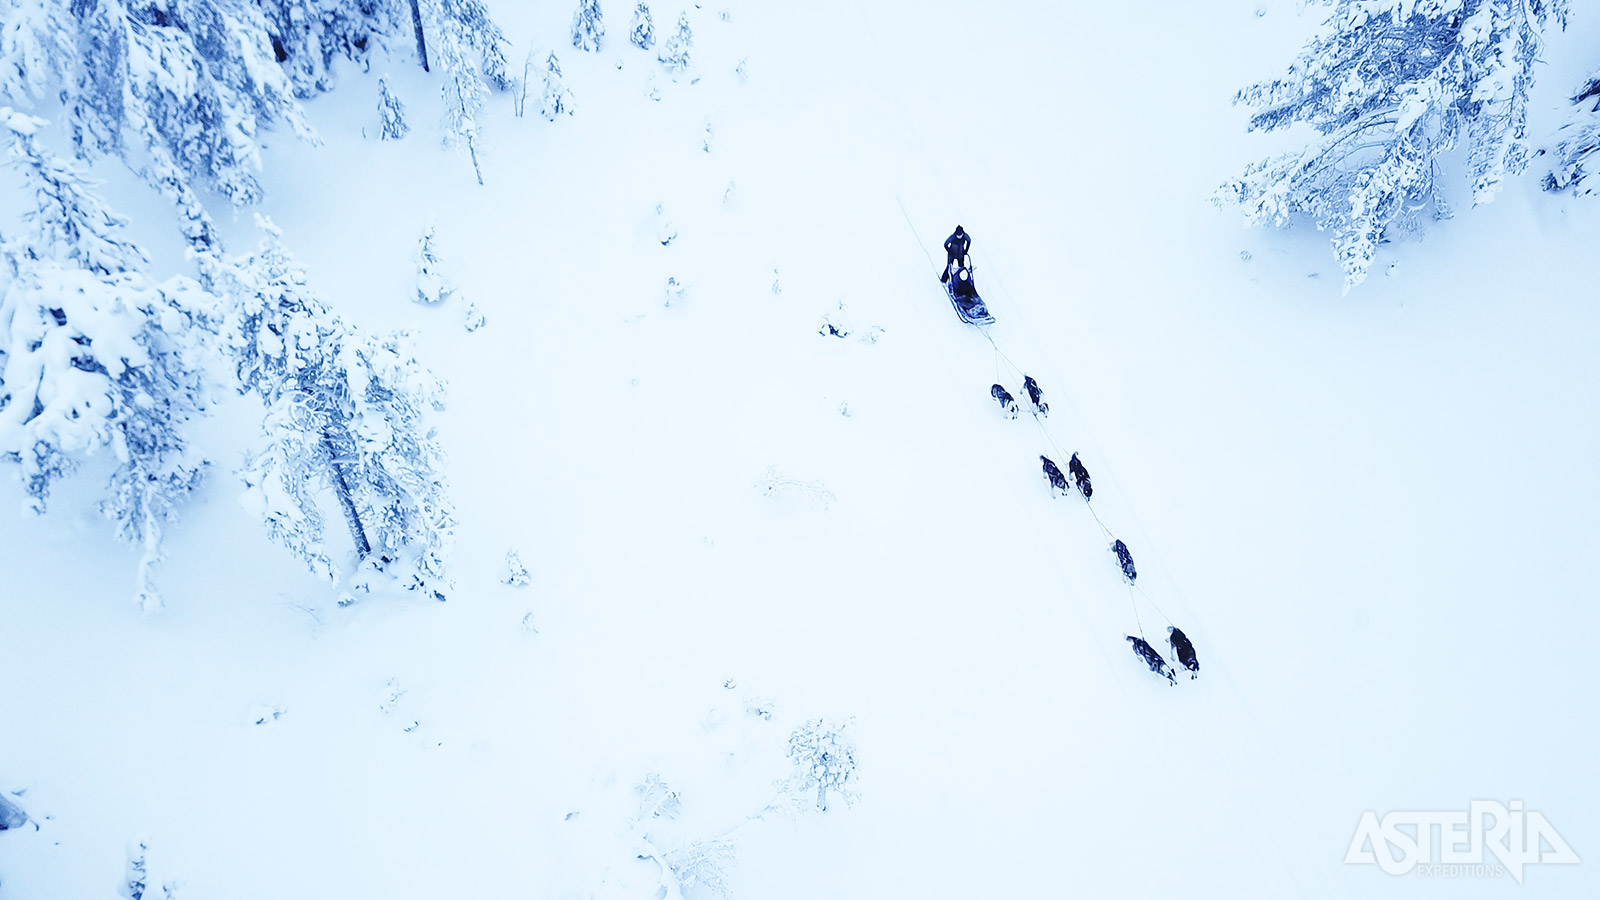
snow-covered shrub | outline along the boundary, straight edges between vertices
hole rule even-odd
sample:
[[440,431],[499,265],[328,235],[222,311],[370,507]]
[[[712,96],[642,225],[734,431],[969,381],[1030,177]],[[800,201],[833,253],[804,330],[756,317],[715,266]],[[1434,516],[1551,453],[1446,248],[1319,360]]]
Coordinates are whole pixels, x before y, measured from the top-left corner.
[[122,884],[119,889],[119,895],[128,900],[141,900],[146,896],[149,879],[147,861],[148,845],[144,840],[136,839],[129,843],[126,849],[126,862]]
[[845,305],[841,300],[836,309],[826,314],[818,330],[819,334],[826,337],[845,338],[851,333],[852,329],[849,323],[845,309]]
[[573,47],[586,51],[597,52],[601,50],[605,30],[599,0],[580,0],[574,15],[571,31],[571,39]]
[[541,100],[541,113],[548,121],[555,121],[558,116],[564,114],[570,115],[574,113],[571,91],[565,87],[561,68],[556,54],[552,51],[547,58],[544,76],[544,87]]
[[665,210],[664,203],[658,203],[655,208],[657,240],[665,247],[678,237],[678,232]]
[[381,140],[400,140],[410,131],[405,116],[405,105],[391,92],[387,77],[379,77],[381,132],[380,136]]
[[681,305],[684,299],[686,291],[686,285],[682,283],[674,276],[669,276],[664,291],[664,305],[670,308],[675,304]]
[[426,305],[436,305],[444,303],[455,293],[455,287],[441,272],[441,265],[435,244],[435,228],[430,225],[424,231],[419,240],[418,249],[414,258],[416,265],[415,290],[414,301]]
[[486,325],[486,316],[474,302],[468,301],[463,310],[463,327],[468,333],[476,332]]
[[20,463],[30,508],[43,513],[51,486],[99,448],[108,447],[117,460],[101,507],[123,540],[142,548],[137,585],[146,612],[160,606],[151,568],[160,560],[163,529],[200,481],[206,464],[189,445],[185,427],[207,409],[209,389],[203,370],[207,344],[216,334],[214,299],[191,279],[176,277],[157,284],[145,273],[146,255],[124,234],[125,221],[107,208],[72,166],[40,149],[34,136],[42,121],[0,107],[0,116],[11,136],[10,153],[35,198],[28,244],[0,240],[0,459]]
[[725,898],[730,898],[729,873],[737,861],[737,846],[731,839],[718,837],[696,841],[665,854],[665,862],[678,882],[680,890],[690,895],[709,895]]
[[1585,183],[1594,168],[1595,154],[1600,151],[1600,71],[1596,71],[1572,97],[1574,108],[1569,119],[1557,133],[1558,142],[1554,153],[1556,161],[1541,183],[1547,191],[1557,192],[1570,190],[1578,194],[1594,193],[1593,187]]
[[442,408],[444,385],[416,361],[408,334],[366,335],[342,322],[310,290],[303,271],[280,243],[278,230],[263,220],[265,236],[257,253],[225,262],[210,261],[203,270],[212,289],[230,302],[230,347],[241,392],[253,392],[266,404],[263,445],[247,459],[241,475],[247,485],[242,504],[265,522],[269,534],[303,560],[312,571],[332,579],[340,568],[332,562],[317,497],[329,491],[343,512],[359,565],[391,574],[406,586],[442,600],[447,585],[444,556],[455,525],[442,474],[442,450],[424,420],[427,408]]
[[506,571],[501,579],[502,583],[514,587],[524,587],[531,583],[531,574],[517,552],[513,550],[506,553]]
[[827,509],[836,499],[821,481],[803,481],[791,478],[776,467],[769,467],[756,486],[764,497],[774,497],[781,494],[790,493],[801,495],[817,506]]
[[675,32],[663,41],[658,52],[658,59],[668,71],[677,74],[688,68],[693,44],[693,37],[687,14],[679,15]]
[[1489,202],[1506,176],[1521,171],[1530,156],[1525,135],[1528,95],[1542,30],[1551,17],[1565,24],[1565,0],[1333,0],[1334,8],[1321,33],[1310,41],[1282,77],[1248,86],[1234,100],[1256,109],[1248,128],[1271,131],[1304,122],[1320,135],[1309,148],[1260,161],[1218,190],[1218,201],[1242,206],[1250,224],[1282,226],[1303,215],[1330,232],[1348,289],[1366,279],[1377,245],[1389,237],[1420,228],[1422,214],[1449,215],[1441,196],[1442,158],[1464,140],[1474,203]]
[[640,0],[636,7],[630,28],[629,37],[630,42],[642,49],[648,49],[655,45],[655,32],[651,12],[646,2]]
[[794,775],[783,785],[784,793],[792,797],[809,796],[814,790],[816,807],[820,810],[826,811],[828,792],[832,792],[848,805],[858,798],[854,739],[849,734],[850,720],[839,723],[817,717],[808,721],[794,731],[789,740],[787,755],[796,768]]
[[638,821],[647,822],[652,819],[675,819],[681,812],[681,798],[678,792],[672,789],[658,773],[650,773],[634,788],[639,802]]

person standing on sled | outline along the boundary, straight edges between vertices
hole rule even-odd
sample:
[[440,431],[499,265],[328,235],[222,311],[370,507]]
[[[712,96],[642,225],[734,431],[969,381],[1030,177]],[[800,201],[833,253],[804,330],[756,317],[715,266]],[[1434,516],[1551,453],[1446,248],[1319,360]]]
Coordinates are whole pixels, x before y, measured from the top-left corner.
[[948,281],[953,263],[958,263],[964,268],[968,266],[967,258],[971,243],[970,236],[964,232],[963,226],[957,225],[953,233],[944,244],[947,254],[947,265],[941,276],[941,283]]

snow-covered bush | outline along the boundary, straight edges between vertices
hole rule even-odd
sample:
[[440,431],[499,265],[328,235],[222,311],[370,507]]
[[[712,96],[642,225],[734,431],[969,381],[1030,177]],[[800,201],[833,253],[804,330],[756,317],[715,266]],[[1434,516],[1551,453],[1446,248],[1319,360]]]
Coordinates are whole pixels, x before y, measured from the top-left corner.
[[666,69],[675,75],[687,69],[690,63],[690,55],[693,44],[693,37],[687,14],[680,14],[677,22],[676,31],[663,42],[658,52],[658,59]]
[[501,579],[501,583],[514,587],[525,587],[531,583],[531,574],[517,552],[513,550],[506,553],[506,570]]
[[831,506],[835,499],[834,495],[821,481],[801,481],[788,476],[776,467],[769,467],[756,485],[762,496],[770,498],[783,494],[797,494],[807,499],[811,504],[826,509]]
[[571,91],[565,87],[561,68],[556,54],[552,51],[547,58],[544,76],[544,86],[541,102],[541,113],[548,121],[555,121],[557,117],[563,114],[570,115],[574,113]]
[[681,796],[657,773],[650,773],[634,788],[639,802],[638,820],[642,822],[660,818],[675,819],[681,812]]
[[670,245],[678,236],[678,231],[666,212],[664,203],[658,203],[655,208],[656,222],[656,232],[657,240],[664,246]]
[[858,797],[854,739],[848,734],[851,724],[849,720],[839,723],[817,717],[808,721],[795,730],[789,740],[787,755],[796,768],[794,775],[783,784],[784,793],[791,797],[808,797],[814,790],[816,807],[824,812],[827,808],[827,798],[830,790],[848,805]]
[[666,853],[664,860],[679,884],[680,890],[691,896],[709,895],[725,898],[731,897],[729,874],[737,861],[737,845],[730,838],[714,837],[693,842],[683,847]]
[[437,254],[435,228],[430,225],[422,233],[414,259],[416,266],[414,301],[426,305],[436,305],[444,303],[455,293],[455,286],[441,273],[441,264]]
[[629,33],[629,41],[641,49],[648,49],[655,45],[655,34],[652,15],[647,3],[640,0],[636,6]]
[[1557,192],[1570,190],[1579,194],[1593,193],[1593,187],[1585,183],[1594,168],[1595,154],[1600,151],[1600,70],[1592,75],[1571,99],[1574,106],[1569,120],[1562,126],[1557,135],[1558,141],[1555,152],[1556,161],[1543,180],[1543,186],[1547,191]]
[[1283,76],[1241,89],[1234,101],[1256,109],[1248,128],[1271,131],[1304,122],[1320,135],[1308,149],[1258,161],[1220,189],[1217,200],[1242,207],[1250,224],[1282,226],[1303,215],[1333,234],[1332,241],[1349,289],[1365,279],[1380,241],[1420,228],[1424,210],[1439,218],[1449,214],[1441,195],[1442,158],[1464,140],[1475,204],[1491,200],[1503,179],[1525,167],[1529,154],[1525,134],[1528,94],[1543,27],[1552,16],[1564,26],[1566,0],[1333,0],[1334,9],[1321,34],[1309,42]]
[[572,46],[585,51],[597,52],[601,50],[605,30],[599,0],[580,0],[574,15],[571,33]]
[[185,427],[208,406],[208,384],[203,371],[207,340],[216,334],[214,300],[191,279],[179,277],[157,284],[146,273],[146,255],[124,234],[125,221],[105,207],[72,166],[39,148],[34,134],[43,121],[0,107],[0,115],[11,137],[10,154],[34,195],[29,242],[0,241],[0,459],[20,463],[30,508],[43,513],[52,485],[98,449],[108,447],[117,461],[102,508],[122,539],[142,548],[138,582],[140,599],[147,612],[160,606],[151,568],[160,558],[163,529],[199,482],[206,464],[190,447]]
[[455,526],[442,475],[442,450],[424,420],[427,408],[442,408],[444,385],[418,363],[407,334],[365,335],[342,322],[310,290],[304,273],[280,243],[278,229],[262,221],[266,234],[256,254],[204,266],[209,286],[235,306],[230,314],[230,344],[240,391],[256,393],[266,406],[263,445],[248,458],[241,473],[247,487],[241,503],[265,522],[269,535],[300,557],[312,571],[332,580],[341,568],[333,563],[317,498],[330,491],[344,515],[359,566],[389,572],[406,586],[443,600],[446,584],[444,556]]
[[405,106],[391,91],[387,78],[379,77],[381,132],[380,136],[381,140],[398,140],[404,137],[410,130],[405,117]]

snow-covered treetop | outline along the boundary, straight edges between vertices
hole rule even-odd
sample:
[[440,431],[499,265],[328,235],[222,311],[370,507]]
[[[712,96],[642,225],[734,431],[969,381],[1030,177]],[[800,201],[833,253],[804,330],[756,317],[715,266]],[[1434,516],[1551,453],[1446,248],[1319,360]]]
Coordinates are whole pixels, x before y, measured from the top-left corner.
[[571,32],[572,45],[580,50],[597,52],[602,49],[605,30],[602,12],[598,0],[579,0],[579,4],[574,16]]
[[1526,137],[1527,96],[1542,29],[1550,19],[1565,23],[1565,0],[1337,0],[1322,33],[1309,42],[1283,76],[1242,88],[1234,101],[1257,109],[1248,127],[1268,131],[1304,122],[1322,135],[1308,150],[1262,161],[1222,188],[1221,198],[1241,205],[1252,223],[1282,226],[1301,213],[1332,232],[1349,288],[1365,278],[1376,247],[1393,225],[1412,227],[1415,212],[1431,205],[1437,215],[1449,214],[1435,184],[1441,157],[1465,137],[1475,203],[1490,201],[1503,178],[1524,168],[1529,155]]
[[1594,188],[1588,179],[1593,173],[1596,154],[1600,152],[1600,70],[1591,75],[1572,97],[1573,109],[1568,120],[1558,131],[1554,163],[1542,182],[1544,189],[1554,192],[1568,190],[1581,194],[1593,193]]

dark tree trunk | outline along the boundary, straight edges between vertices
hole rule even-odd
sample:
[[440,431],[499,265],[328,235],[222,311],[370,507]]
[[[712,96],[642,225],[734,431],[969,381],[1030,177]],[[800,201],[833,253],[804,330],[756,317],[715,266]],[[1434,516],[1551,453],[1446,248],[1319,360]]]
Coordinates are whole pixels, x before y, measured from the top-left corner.
[[325,449],[329,456],[330,465],[335,475],[335,489],[360,559],[365,560],[372,550],[359,517],[343,467],[340,463],[331,438],[324,431],[323,440]]
[[425,72],[430,70],[419,0],[410,0],[410,4],[418,52],[422,67]]

